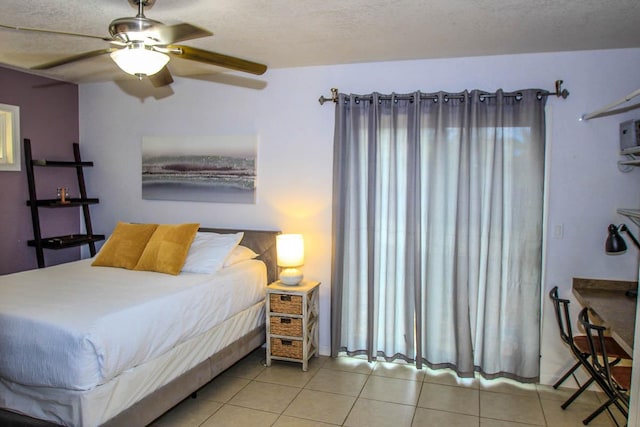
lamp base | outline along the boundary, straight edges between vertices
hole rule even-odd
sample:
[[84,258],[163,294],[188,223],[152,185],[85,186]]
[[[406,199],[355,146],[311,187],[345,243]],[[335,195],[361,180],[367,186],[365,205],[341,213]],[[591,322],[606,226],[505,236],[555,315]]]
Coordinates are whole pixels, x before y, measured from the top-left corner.
[[280,277],[280,282],[284,285],[290,286],[294,286],[298,285],[302,281],[303,277],[301,270],[294,268],[283,268],[280,274],[279,279]]

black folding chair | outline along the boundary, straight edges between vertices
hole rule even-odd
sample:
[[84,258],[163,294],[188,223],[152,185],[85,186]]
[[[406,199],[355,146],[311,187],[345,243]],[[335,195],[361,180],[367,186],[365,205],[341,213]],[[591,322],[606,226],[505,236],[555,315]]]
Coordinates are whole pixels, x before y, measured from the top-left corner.
[[[549,295],[554,304],[554,309],[559,329],[561,339],[567,344],[577,361],[553,386],[556,389],[572,375],[578,384],[580,384],[573,373],[582,365],[589,374],[589,379],[561,405],[562,409],[566,409],[571,403],[595,381],[596,381],[605,392],[608,386],[606,382],[596,371],[589,359],[592,354],[589,343],[589,337],[586,335],[573,335],[572,326],[569,310],[569,300],[559,298],[557,285],[550,291]],[[613,365],[619,363],[621,359],[632,359],[627,353],[615,340],[610,337],[604,336],[601,345],[604,347],[595,347],[596,352],[599,356],[606,352],[609,357],[616,358],[610,363]]]
[[588,341],[590,353],[590,362],[596,373],[602,380],[606,386],[605,392],[608,394],[609,399],[588,417],[582,423],[586,425],[603,411],[613,404],[622,412],[626,419],[628,415],[629,399],[629,393],[631,381],[631,374],[632,370],[631,366],[616,366],[608,360],[612,356],[607,352],[606,341],[611,338],[604,335],[606,327],[600,325],[596,325],[590,322],[588,312],[588,308],[584,308],[579,315],[579,320],[585,330]]

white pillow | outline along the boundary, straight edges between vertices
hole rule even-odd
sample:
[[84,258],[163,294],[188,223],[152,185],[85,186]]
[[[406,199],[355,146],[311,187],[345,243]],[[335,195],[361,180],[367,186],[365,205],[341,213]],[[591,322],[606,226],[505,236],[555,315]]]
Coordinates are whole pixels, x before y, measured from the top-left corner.
[[185,263],[182,268],[183,272],[210,274],[215,272],[222,268],[226,259],[243,238],[244,232],[232,234],[222,234],[203,232],[197,232],[189,250]]
[[226,259],[224,263],[224,267],[228,267],[232,265],[242,261],[256,258],[259,255],[249,248],[241,245],[239,245],[234,248]]

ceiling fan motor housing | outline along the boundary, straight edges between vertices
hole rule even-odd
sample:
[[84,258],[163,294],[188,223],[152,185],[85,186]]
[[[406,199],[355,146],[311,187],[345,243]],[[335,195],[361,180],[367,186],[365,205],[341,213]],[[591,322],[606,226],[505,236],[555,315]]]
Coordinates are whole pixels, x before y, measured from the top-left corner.
[[115,19],[109,26],[109,34],[115,39],[126,43],[138,41],[139,42],[144,42],[150,39],[156,42],[159,42],[158,33],[157,29],[165,24],[145,17],[126,17]]
[[142,2],[142,6],[147,7],[145,8],[150,8],[155,4],[156,0],[128,0],[131,6],[137,9]]

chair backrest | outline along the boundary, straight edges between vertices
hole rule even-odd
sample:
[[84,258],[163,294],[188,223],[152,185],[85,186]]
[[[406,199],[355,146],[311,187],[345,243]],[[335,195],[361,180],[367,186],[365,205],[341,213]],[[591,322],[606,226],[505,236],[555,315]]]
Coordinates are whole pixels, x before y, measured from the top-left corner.
[[559,298],[558,293],[558,287],[556,286],[550,291],[549,295],[553,303],[555,313],[561,338],[564,342],[573,348],[575,345],[573,341],[572,326],[569,311],[569,300]]
[[585,330],[589,347],[591,358],[591,362],[598,373],[602,376],[612,389],[616,389],[611,376],[611,369],[607,353],[605,342],[605,335],[606,327],[594,324],[590,322],[588,311],[590,310],[586,307],[580,311],[578,320]]

